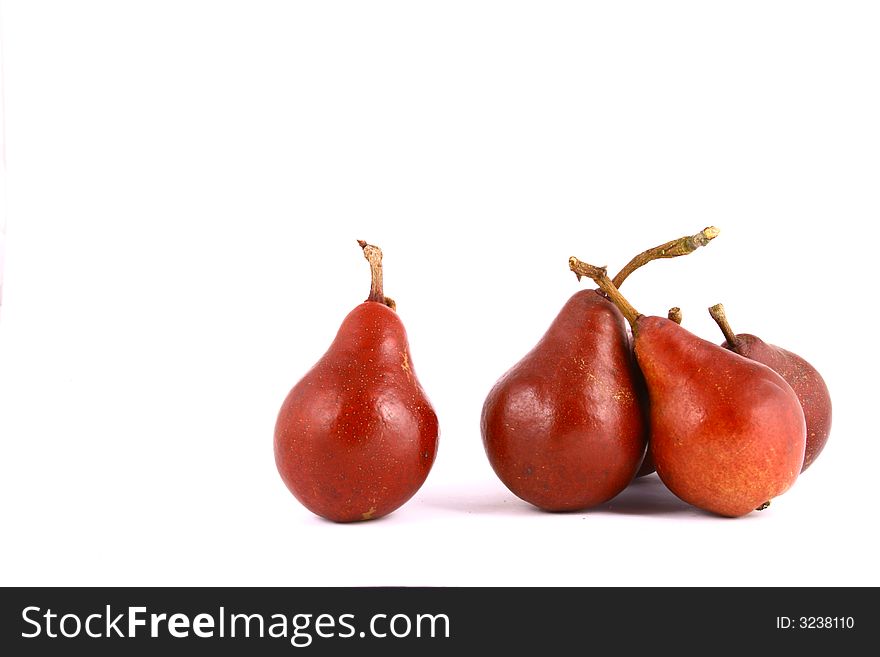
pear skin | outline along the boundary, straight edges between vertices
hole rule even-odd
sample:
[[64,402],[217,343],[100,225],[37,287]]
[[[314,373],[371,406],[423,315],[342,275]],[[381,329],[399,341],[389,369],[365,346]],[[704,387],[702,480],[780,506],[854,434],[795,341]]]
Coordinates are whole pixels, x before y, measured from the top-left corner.
[[395,309],[396,303],[384,295],[382,281],[382,254],[380,248],[358,241],[371,268],[371,289],[369,298],[346,315],[331,346],[309,372],[290,390],[279,411],[274,432],[274,453],[278,472],[291,493],[312,512],[332,521],[345,522],[376,519],[389,514],[410,499],[426,480],[435,458],[439,434],[437,416],[416,375],[405,328]]
[[793,389],[799,400],[805,417],[807,432],[805,456],[802,471],[804,471],[814,462],[826,445],[831,430],[832,412],[830,394],[823,378],[811,364],[797,354],[768,343],[751,334],[737,334],[736,345],[732,348],[726,340],[722,346],[750,359],[766,365],[782,376]]
[[283,403],[276,423],[274,447],[277,467],[287,487],[299,501],[317,515],[339,522],[375,519],[388,514],[404,504],[423,484],[434,462],[439,434],[437,417],[415,373],[404,327],[395,311],[381,303],[367,301],[354,309],[343,321],[335,340],[317,364],[293,387]]
[[667,487],[681,499],[697,507],[728,517],[743,516],[783,493],[794,483],[803,465],[806,440],[806,421],[796,394],[784,379],[770,368],[698,337],[668,319],[639,315],[635,327],[635,354],[648,388],[650,400],[651,449],[658,475]]
[[580,290],[567,301],[539,343],[495,384],[484,403],[481,420],[483,442],[489,461],[502,482],[518,497],[547,511],[581,510],[614,498],[633,479],[645,453],[647,424],[640,398],[640,382],[630,350],[626,324],[618,309],[596,290]]

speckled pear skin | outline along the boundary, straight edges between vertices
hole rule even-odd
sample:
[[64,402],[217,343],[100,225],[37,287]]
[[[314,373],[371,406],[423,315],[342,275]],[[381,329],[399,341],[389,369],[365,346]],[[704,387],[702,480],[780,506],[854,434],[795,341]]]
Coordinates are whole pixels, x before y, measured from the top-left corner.
[[824,379],[812,365],[800,356],[782,348],[767,343],[752,334],[737,334],[734,348],[725,341],[722,346],[752,360],[765,364],[782,376],[795,392],[802,407],[805,418],[807,431],[805,456],[802,471],[806,470],[815,460],[825,447],[831,430],[832,412],[830,394]]
[[351,311],[342,323],[336,337],[323,357],[289,392],[278,414],[274,437],[275,460],[280,475],[293,495],[313,513],[338,523],[374,519],[389,514],[410,499],[423,484],[433,464],[438,444],[439,429],[436,415],[415,374],[405,328],[397,313],[383,303],[366,301]]
[[639,380],[629,343],[625,321],[615,306],[596,290],[582,290],[570,297],[538,344],[497,382],[485,400],[480,421],[485,452],[497,476],[516,496],[548,512],[586,509],[615,497],[633,478],[645,453],[647,426],[638,390]]
[[651,452],[660,478],[675,495],[694,506],[723,516],[736,517],[745,515],[785,492],[795,481],[803,466],[806,438],[805,420],[797,396],[781,376],[768,367],[698,337],[668,319],[650,316],[638,316],[635,332],[635,355],[645,378],[650,398]]

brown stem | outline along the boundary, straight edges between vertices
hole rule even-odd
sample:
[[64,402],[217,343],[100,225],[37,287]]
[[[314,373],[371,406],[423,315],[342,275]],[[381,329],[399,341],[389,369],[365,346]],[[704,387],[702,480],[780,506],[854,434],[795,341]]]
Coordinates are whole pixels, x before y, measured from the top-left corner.
[[577,275],[578,279],[585,276],[593,280],[599,287],[618,308],[633,328],[634,333],[636,329],[636,321],[640,315],[628,301],[619,291],[607,275],[606,267],[597,267],[581,261],[575,257],[571,257],[569,261],[570,269]]
[[677,239],[647,250],[633,258],[613,279],[614,286],[619,288],[630,274],[639,268],[656,259],[677,257],[691,253],[698,248],[707,244],[720,233],[718,228],[711,226],[694,235],[681,237]]
[[669,310],[667,317],[672,321],[680,325],[682,321],[682,313],[680,307],[674,307]]
[[729,325],[723,305],[719,303],[714,305],[709,308],[709,312],[711,316],[723,333],[726,339],[728,344],[732,349],[736,350],[739,342],[738,338]]
[[364,256],[369,263],[371,272],[371,288],[367,301],[372,301],[381,303],[395,310],[396,306],[394,300],[384,295],[383,284],[382,253],[381,249],[362,240],[357,241],[363,250]]

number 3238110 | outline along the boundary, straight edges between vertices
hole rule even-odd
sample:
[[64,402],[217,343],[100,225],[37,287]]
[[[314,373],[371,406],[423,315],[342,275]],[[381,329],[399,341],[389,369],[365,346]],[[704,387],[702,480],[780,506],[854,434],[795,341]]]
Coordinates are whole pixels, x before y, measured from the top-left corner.
[[795,617],[779,616],[776,620],[776,627],[779,629],[854,629],[854,617],[848,616],[831,617],[815,616],[805,616]]

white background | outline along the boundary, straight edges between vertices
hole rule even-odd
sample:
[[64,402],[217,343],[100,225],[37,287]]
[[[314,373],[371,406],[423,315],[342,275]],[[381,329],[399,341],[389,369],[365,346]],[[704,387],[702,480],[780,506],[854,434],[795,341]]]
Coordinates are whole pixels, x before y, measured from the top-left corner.
[[[5,290],[0,316],[0,578],[7,585],[877,585],[877,471],[876,223],[880,215],[880,13],[872,2],[192,2],[61,2],[6,0],[2,4],[8,184]],[[730,521],[687,508],[651,477],[597,510],[559,515],[537,512],[505,490],[488,465],[479,434],[480,405],[494,381],[532,347],[566,299],[581,286],[566,268],[569,255],[616,270],[639,250],[712,224],[723,232],[711,245],[686,258],[656,263],[632,277],[623,290],[642,313],[661,313],[680,304],[687,327],[714,341],[722,338],[704,309],[722,300],[736,331],[754,333],[806,356],[825,375],[835,404],[830,444],[813,467],[765,512]],[[343,526],[316,519],[287,492],[274,467],[272,436],[276,414],[287,391],[324,352],[344,315],[365,297],[370,283],[357,238],[383,247],[387,287],[408,330],[416,370],[441,419],[441,444],[434,470],[416,497],[386,520]]]

